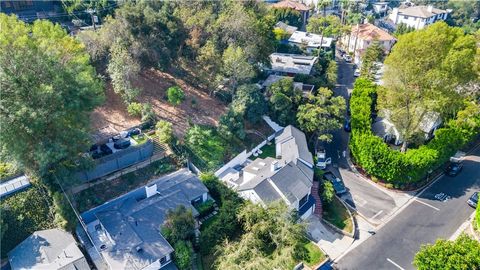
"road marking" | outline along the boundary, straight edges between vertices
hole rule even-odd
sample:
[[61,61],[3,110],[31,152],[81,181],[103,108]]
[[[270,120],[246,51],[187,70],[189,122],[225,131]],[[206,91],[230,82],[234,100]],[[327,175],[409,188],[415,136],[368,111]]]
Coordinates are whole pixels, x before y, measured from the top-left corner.
[[417,199],[415,199],[415,201],[420,203],[424,205],[429,207],[438,211],[440,211],[440,209],[433,206],[429,204],[424,202]]
[[371,217],[371,219],[375,219],[377,217],[382,213],[383,213],[383,210],[380,210],[380,211],[375,214],[375,215]]
[[390,259],[388,257],[386,260],[391,263],[398,268],[402,270],[406,270],[403,268],[399,265]]

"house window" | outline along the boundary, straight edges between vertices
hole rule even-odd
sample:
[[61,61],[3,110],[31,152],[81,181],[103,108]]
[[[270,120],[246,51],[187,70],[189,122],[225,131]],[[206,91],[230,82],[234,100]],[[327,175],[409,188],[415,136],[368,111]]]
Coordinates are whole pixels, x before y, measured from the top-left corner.
[[410,18],[408,16],[404,16],[404,20],[408,20]]
[[167,262],[167,258],[166,257],[162,257],[160,260],[160,264],[162,265],[166,263]]
[[299,208],[301,208],[308,200],[308,194],[304,196],[299,202]]

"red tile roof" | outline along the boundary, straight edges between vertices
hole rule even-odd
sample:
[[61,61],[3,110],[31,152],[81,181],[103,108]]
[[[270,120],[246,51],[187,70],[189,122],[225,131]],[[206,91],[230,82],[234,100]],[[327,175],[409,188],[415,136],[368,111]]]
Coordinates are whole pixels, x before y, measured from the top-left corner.
[[387,32],[379,28],[372,24],[368,23],[366,24],[362,24],[353,26],[352,29],[352,35],[356,35],[358,32],[358,37],[364,40],[377,40],[382,41],[395,40],[395,38]]

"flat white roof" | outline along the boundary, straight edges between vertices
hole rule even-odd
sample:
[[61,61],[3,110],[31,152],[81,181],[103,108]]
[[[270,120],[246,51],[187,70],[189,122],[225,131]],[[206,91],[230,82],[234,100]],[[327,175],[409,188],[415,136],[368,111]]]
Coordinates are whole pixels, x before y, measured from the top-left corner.
[[317,48],[321,46],[322,47],[327,47],[327,48],[331,46],[333,39],[334,38],[328,37],[323,37],[323,40],[321,35],[300,31],[295,31],[291,36],[288,41],[292,43],[301,44],[307,44],[308,47],[312,47]]
[[317,59],[317,57],[312,56],[308,56],[293,54],[276,53],[272,53],[270,56],[271,66],[273,71],[280,72],[298,74],[304,74],[309,75],[311,72],[313,66]]

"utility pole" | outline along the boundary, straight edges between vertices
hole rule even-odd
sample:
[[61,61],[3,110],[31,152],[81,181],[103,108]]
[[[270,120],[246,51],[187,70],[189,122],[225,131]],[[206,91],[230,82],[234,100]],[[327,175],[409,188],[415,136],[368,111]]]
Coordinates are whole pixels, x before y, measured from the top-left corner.
[[92,15],[97,11],[94,9],[89,8],[86,12],[90,14],[92,22],[92,24],[95,31],[96,29],[96,25],[95,23],[97,19],[97,16]]

